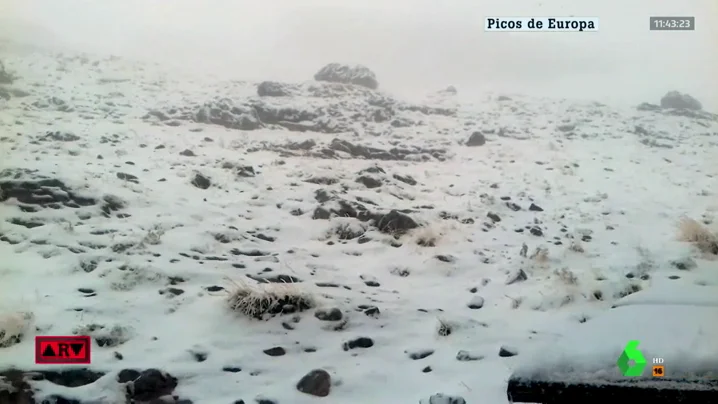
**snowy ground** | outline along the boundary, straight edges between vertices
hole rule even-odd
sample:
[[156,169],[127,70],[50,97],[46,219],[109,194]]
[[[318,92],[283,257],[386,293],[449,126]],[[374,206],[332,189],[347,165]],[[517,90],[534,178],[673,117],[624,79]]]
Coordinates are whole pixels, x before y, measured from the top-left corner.
[[[614,108],[596,103],[496,95],[434,94],[412,104],[396,101],[395,116],[385,122],[363,115],[367,93],[332,93],[330,97],[305,95],[312,83],[297,84],[298,95],[259,100],[256,83],[220,80],[121,59],[4,46],[3,58],[8,68],[21,73],[8,99],[0,99],[0,182],[6,194],[0,207],[0,315],[28,314],[22,341],[0,349],[2,365],[33,370],[33,335],[90,334],[105,346],[94,345],[92,370],[108,373],[93,384],[72,389],[36,381],[37,397],[56,394],[89,402],[124,403],[124,392],[114,378],[119,370],[158,368],[179,379],[173,394],[196,403],[315,403],[320,399],[297,391],[297,382],[312,369],[325,369],[333,382],[327,403],[415,403],[438,392],[464,397],[468,403],[504,403],[506,379],[521,359],[548,343],[560,345],[564,332],[606,311],[620,298],[642,290],[675,290],[684,284],[713,297],[718,289],[718,264],[676,236],[682,215],[712,225],[715,216],[718,124],[714,116],[686,117],[659,111]],[[311,110],[331,109],[349,130],[330,133],[292,130],[282,123],[246,131],[195,122],[182,115],[218,98]],[[257,277],[292,282],[283,292],[309,294],[317,307],[260,321],[229,310],[227,296],[245,284],[261,287]],[[77,204],[42,207],[7,197],[15,183],[43,179],[60,179]],[[397,238],[339,208],[341,202],[379,214],[401,209],[420,226]],[[425,151],[403,160],[361,160],[329,146],[334,139],[383,149],[419,147]],[[475,130],[483,133],[487,143],[473,148],[463,145]],[[316,144],[301,151],[286,145],[310,140]],[[365,347],[347,348],[345,343],[361,338]],[[273,356],[263,351],[282,347],[284,355]],[[317,207],[331,214],[329,219],[317,218]],[[515,356],[498,356],[502,348]]]

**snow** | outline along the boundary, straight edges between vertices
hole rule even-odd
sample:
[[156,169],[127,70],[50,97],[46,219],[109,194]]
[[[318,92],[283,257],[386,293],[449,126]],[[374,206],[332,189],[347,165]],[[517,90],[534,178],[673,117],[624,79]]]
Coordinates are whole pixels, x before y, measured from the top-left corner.
[[[616,365],[616,360],[628,342],[634,340],[640,341],[638,348],[651,366],[652,358],[663,358],[667,378],[696,380],[716,378],[716,356],[718,348],[714,342],[718,332],[718,326],[710,320],[718,315],[718,308],[666,304],[656,305],[619,307],[602,314],[579,326],[572,325],[561,330],[564,334],[556,343],[542,347],[532,355],[525,356],[523,364],[519,366],[515,376],[532,379],[558,381],[605,382],[620,380],[622,376]],[[648,368],[642,377],[648,380],[652,377]]]
[[669,282],[663,283],[656,283],[649,289],[641,291],[626,297],[617,302],[615,306],[669,304],[674,305],[703,306],[718,307],[718,297],[711,288],[706,288],[699,284],[687,285],[683,284],[679,285]]
[[[296,390],[297,381],[313,369],[326,369],[333,379],[327,403],[416,403],[437,393],[464,398],[467,403],[506,403],[506,381],[513,372],[532,376],[555,375],[568,365],[575,376],[612,377],[624,343],[637,338],[646,354],[665,358],[667,374],[690,378],[708,370],[700,358],[717,354],[718,261],[677,238],[677,224],[683,215],[706,223],[715,232],[718,122],[635,110],[641,100],[656,103],[664,92],[684,87],[708,108],[717,105],[703,79],[716,71],[709,62],[681,71],[685,81],[667,73],[685,66],[653,70],[637,85],[635,100],[608,105],[582,99],[602,99],[603,84],[592,84],[581,97],[563,98],[568,89],[598,76],[575,75],[560,82],[560,70],[544,82],[533,77],[501,89],[470,86],[467,71],[446,69],[417,86],[422,97],[408,97],[406,68],[392,69],[387,56],[354,60],[376,70],[382,93],[416,104],[458,109],[454,117],[403,110],[400,117],[413,123],[405,128],[369,121],[370,134],[297,132],[274,127],[243,131],[183,120],[172,126],[144,118],[149,111],[198,106],[220,97],[240,103],[255,96],[261,80],[287,80],[304,87],[317,70],[349,53],[311,53],[288,73],[261,59],[254,67],[242,61],[272,40],[245,49],[246,55],[217,58],[226,40],[208,25],[191,32],[175,32],[194,12],[219,19],[219,6],[194,10],[189,0],[177,3],[178,20],[164,17],[154,44],[138,45],[166,6],[155,6],[136,19],[135,2],[113,3],[114,10],[89,7],[73,32],[71,19],[51,22],[52,9],[35,8],[43,2],[19,2],[13,12],[52,30],[67,28],[65,43],[34,46],[7,41],[0,44],[0,58],[21,77],[11,86],[31,94],[0,101],[0,169],[28,169],[21,179],[57,178],[75,193],[100,201],[109,194],[126,206],[105,218],[97,205],[26,212],[16,199],[5,200],[0,208],[0,330],[25,330],[21,342],[0,348],[1,366],[35,371],[33,336],[84,334],[116,340],[116,347],[94,346],[92,369],[108,373],[91,385],[68,389],[46,381],[32,382],[40,397],[56,394],[88,402],[124,403],[123,390],[114,377],[120,370],[158,368],[178,377],[177,397],[204,404],[270,399],[279,404],[317,403],[319,399]],[[288,275],[299,280],[282,287],[311,294],[318,308],[342,310],[342,321],[321,321],[311,311],[259,321],[229,310],[228,295],[252,281],[248,276]],[[312,140],[323,146],[335,138],[383,149],[401,146],[447,149],[445,161],[373,161],[343,158],[330,159],[283,150],[285,143]],[[337,209],[339,200],[365,200],[366,207],[382,211],[409,209],[419,226],[397,240],[354,218],[312,219],[318,189],[334,198],[322,206]],[[357,117],[351,129],[362,130],[363,90],[342,97],[338,119]],[[328,108],[338,101],[304,95],[264,102],[280,107]],[[113,15],[136,30],[124,40],[91,16]],[[377,165],[382,186],[370,189],[355,180],[359,172]],[[169,44],[173,33],[199,51],[181,59]],[[551,56],[578,45],[568,38],[542,46]],[[475,129],[486,134],[486,145],[466,148],[463,143]],[[361,337],[372,338],[372,347],[343,350],[345,342]],[[241,177],[222,163],[254,167],[255,176]],[[411,80],[438,68],[435,62],[418,63]],[[78,135],[75,141],[45,139],[48,130]],[[191,185],[196,172],[210,178],[212,186],[203,190]],[[495,63],[479,72],[512,81]],[[628,63],[623,77],[639,77],[641,68]],[[673,263],[690,257],[696,266],[681,271]],[[243,25],[224,15],[216,29]],[[333,186],[306,182],[321,176],[338,180]],[[289,32],[300,30],[313,19],[296,18]],[[16,218],[43,224],[30,228],[10,222]],[[500,347],[515,348],[517,356],[499,357]],[[262,351],[281,346],[287,354],[274,357]],[[457,86],[458,96],[436,93],[449,85]],[[85,34],[93,29],[107,36],[104,43]],[[394,174],[415,178],[417,186],[396,180]],[[401,41],[393,37],[387,47],[396,54]],[[137,182],[121,180],[118,172],[138,176]],[[410,354],[429,351],[433,354],[414,361]],[[362,243],[349,234],[364,233],[370,240]],[[676,11],[654,1],[652,10]],[[377,316],[361,312],[371,305],[379,309]],[[233,47],[252,42],[244,33]],[[351,34],[328,47],[350,43]],[[522,270],[527,279],[508,283]],[[496,224],[486,217],[489,212],[501,216]],[[504,6],[505,15],[525,14]],[[502,197],[522,207],[514,212]],[[257,9],[254,16],[269,19],[267,12]],[[458,28],[441,35],[460,37]],[[324,32],[306,32],[306,41]],[[635,134],[638,125],[652,135]],[[256,249],[262,256],[240,255]],[[530,234],[537,225],[544,235]],[[544,210],[528,210],[532,202]],[[549,58],[537,51],[531,58]],[[511,68],[517,78],[526,72]],[[196,156],[180,155],[189,148]]]

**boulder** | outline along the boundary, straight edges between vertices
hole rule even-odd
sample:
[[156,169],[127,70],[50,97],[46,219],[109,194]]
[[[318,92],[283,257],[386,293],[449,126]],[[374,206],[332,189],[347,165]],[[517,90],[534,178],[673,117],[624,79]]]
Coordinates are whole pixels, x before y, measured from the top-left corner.
[[318,71],[314,76],[315,81],[321,81],[346,84],[351,84],[368,88],[373,90],[378,88],[379,84],[374,73],[368,68],[362,65],[356,65],[352,66],[338,63],[330,63]]

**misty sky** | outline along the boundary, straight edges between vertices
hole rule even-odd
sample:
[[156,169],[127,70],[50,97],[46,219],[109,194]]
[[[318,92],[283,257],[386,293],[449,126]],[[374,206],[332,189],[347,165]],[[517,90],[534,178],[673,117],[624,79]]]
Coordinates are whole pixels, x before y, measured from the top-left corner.
[[[707,106],[718,112],[718,0],[515,0],[433,0],[369,0],[357,1],[335,0],[102,0],[5,0],[0,3],[0,35],[32,43],[53,43],[81,50],[163,61],[197,71],[211,72],[226,78],[260,80],[307,80],[326,62],[362,63],[375,70],[383,88],[418,95],[454,84],[463,95],[483,90],[588,98],[634,104],[641,101],[657,102],[664,92],[674,89],[693,94]],[[567,16],[571,15],[601,18],[599,33],[525,33],[483,32],[485,16]],[[660,15],[696,16],[696,32],[649,32],[648,17]]]

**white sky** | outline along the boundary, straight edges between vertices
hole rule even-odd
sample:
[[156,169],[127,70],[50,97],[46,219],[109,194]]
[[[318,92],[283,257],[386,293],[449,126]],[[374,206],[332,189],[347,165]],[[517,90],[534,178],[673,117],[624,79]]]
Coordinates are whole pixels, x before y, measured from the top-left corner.
[[[454,84],[463,95],[475,90],[493,90],[555,96],[583,97],[635,104],[641,101],[657,102],[664,92],[675,89],[693,94],[708,107],[718,111],[718,0],[356,0],[1,0],[0,5],[0,35],[37,43],[61,42],[76,49],[153,59],[238,79],[308,80],[323,65],[332,61],[365,64],[376,72],[383,89],[421,94]],[[600,33],[525,33],[483,32],[484,16],[566,16],[571,15],[601,18]],[[649,32],[648,17],[658,15],[696,16],[696,32]]]

